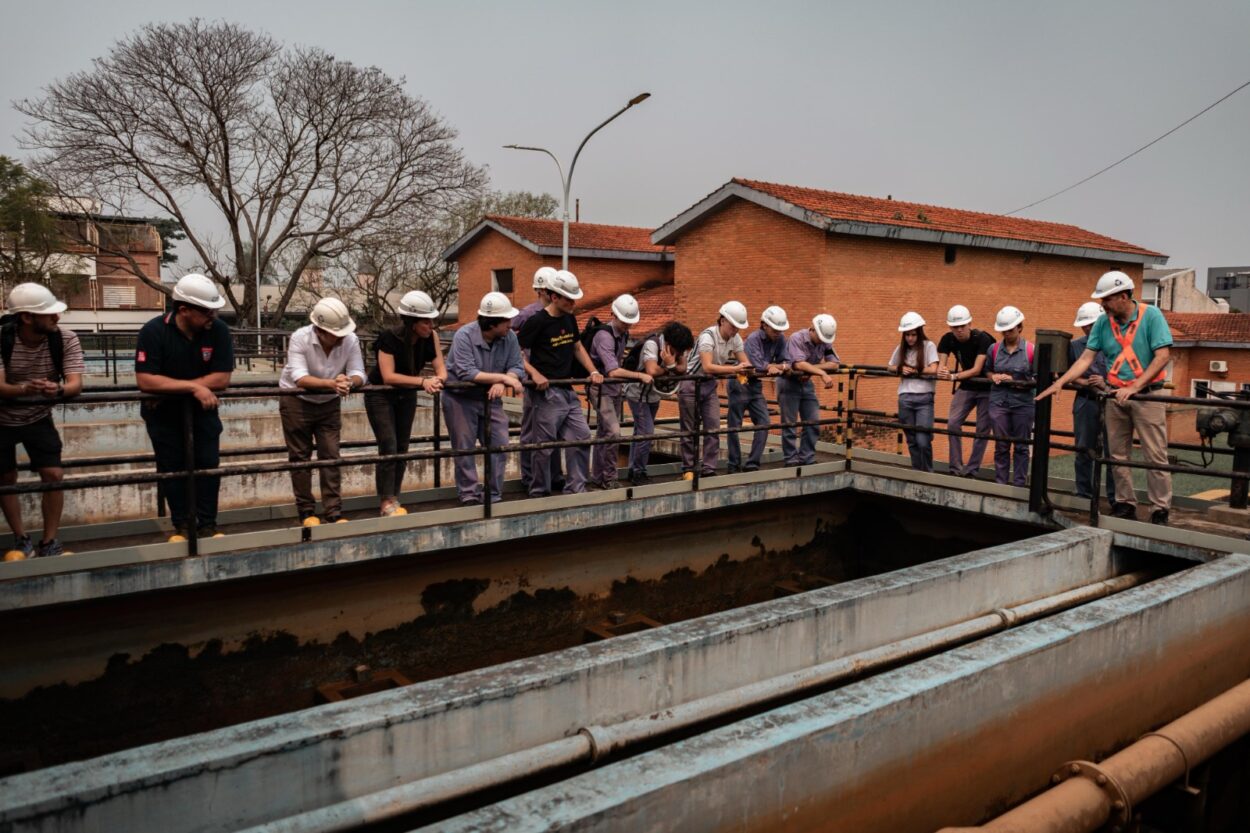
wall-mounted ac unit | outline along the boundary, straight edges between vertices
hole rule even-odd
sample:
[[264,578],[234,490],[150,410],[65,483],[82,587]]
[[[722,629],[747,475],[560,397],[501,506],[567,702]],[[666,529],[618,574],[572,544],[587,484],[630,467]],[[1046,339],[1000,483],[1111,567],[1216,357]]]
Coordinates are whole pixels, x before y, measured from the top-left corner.
[[1221,360],[1214,360],[1209,362],[1209,368],[1211,372],[1219,372],[1221,373],[1228,372],[1228,362]]

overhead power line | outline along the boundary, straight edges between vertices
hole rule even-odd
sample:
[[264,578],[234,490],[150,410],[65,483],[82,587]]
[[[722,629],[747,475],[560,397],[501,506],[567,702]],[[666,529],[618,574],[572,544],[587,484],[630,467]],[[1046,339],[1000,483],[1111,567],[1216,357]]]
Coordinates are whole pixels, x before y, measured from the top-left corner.
[[1174,133],[1222,103],[1250,85],[1250,79],[1210,105],[1146,144],[1107,166],[1071,185],[1051,194],[1012,211],[1006,212],[1004,216],[1015,214],[1045,202],[1074,189],[1117,166],[1152,146],[1168,136]]

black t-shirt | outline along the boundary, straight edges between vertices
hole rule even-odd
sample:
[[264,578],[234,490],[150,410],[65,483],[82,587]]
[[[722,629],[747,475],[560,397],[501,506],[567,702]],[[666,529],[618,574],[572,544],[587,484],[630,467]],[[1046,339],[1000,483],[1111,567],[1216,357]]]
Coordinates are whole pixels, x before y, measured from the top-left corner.
[[570,378],[575,357],[575,350],[579,340],[579,328],[575,317],[570,314],[553,317],[544,309],[534,314],[522,327],[518,335],[520,346],[529,350],[529,362],[537,370],[550,379]]
[[[381,332],[374,343],[375,354],[384,352],[394,356],[395,372],[402,375],[418,376],[426,365],[432,363],[436,355],[433,335],[427,338],[417,338],[409,348],[400,332],[393,329]],[[383,385],[380,369],[375,361],[367,376],[370,384]]]
[[[959,342],[952,333],[948,332],[940,340],[938,346],[938,354],[954,354],[957,358],[959,370],[969,370],[974,366],[978,356],[984,355],[990,346],[995,343],[995,339],[987,333],[973,328],[967,341]],[[984,375],[988,366],[988,361],[981,374]]]
[[135,368],[136,373],[150,373],[181,380],[191,380],[216,372],[231,372],[233,368],[233,346],[228,326],[219,319],[214,319],[210,330],[198,332],[190,340],[177,328],[174,312],[150,320],[140,331],[137,340]]

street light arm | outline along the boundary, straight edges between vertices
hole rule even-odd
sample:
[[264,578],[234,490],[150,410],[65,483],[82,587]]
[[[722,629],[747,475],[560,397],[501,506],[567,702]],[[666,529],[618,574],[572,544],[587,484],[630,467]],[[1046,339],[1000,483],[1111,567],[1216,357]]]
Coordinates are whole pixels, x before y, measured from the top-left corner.
[[530,151],[543,153],[550,157],[557,167],[562,185],[565,185],[566,181],[562,167],[559,161],[552,152],[544,148],[528,146],[524,146],[513,144],[502,146],[506,149],[513,149]]
[[650,93],[643,93],[634,97],[623,107],[593,129],[586,136],[579,145],[575,153],[570,167],[569,176],[570,182],[580,153],[591,137],[626,111],[650,97]]

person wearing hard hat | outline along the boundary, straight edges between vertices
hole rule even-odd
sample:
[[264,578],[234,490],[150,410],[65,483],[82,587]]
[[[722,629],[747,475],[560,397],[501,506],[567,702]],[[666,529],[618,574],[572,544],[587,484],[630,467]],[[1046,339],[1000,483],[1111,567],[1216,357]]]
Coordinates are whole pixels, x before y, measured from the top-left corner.
[[[399,325],[382,331],[374,343],[375,361],[368,374],[369,385],[390,386],[390,390],[365,393],[365,411],[377,441],[379,455],[403,454],[408,452],[417,403],[417,390],[435,394],[442,390],[447,373],[435,324],[441,312],[427,292],[412,290],[403,295],[397,308]],[[408,513],[399,503],[407,464],[401,462],[382,462],[375,465],[375,484],[381,516],[403,515]]]
[[[689,328],[677,321],[669,321],[658,331],[645,336],[629,349],[623,361],[626,370],[641,370],[653,379],[653,384],[649,386],[638,383],[626,384],[626,396],[634,423],[633,436],[649,437],[653,435],[660,401],[666,395],[671,397],[679,384],[671,378],[683,374],[688,355],[694,344],[694,338]],[[652,440],[635,440],[631,443],[629,480],[632,485],[639,486],[650,483],[648,468]]]
[[934,379],[938,364],[938,352],[936,346],[926,336],[924,331],[925,321],[918,312],[910,311],[902,316],[898,329],[901,334],[899,345],[895,347],[888,364],[889,371],[901,375],[898,390],[898,408],[899,422],[925,430],[904,429],[912,466],[916,470],[928,472],[933,471],[932,430],[934,419],[934,396],[936,385]]
[[[790,327],[785,309],[774,305],[765,309],[761,317],[759,328],[745,339],[744,350],[755,374],[744,382],[741,377],[733,377],[727,382],[728,392],[727,427],[732,430],[727,436],[729,472],[759,470],[767,441],[770,418],[762,382],[762,377],[777,377],[788,369],[785,332]],[[741,451],[737,429],[741,427],[748,413],[755,428],[750,451],[744,465],[741,460]]]
[[[216,316],[226,302],[211,279],[203,275],[191,273],[178,280],[171,293],[173,310],[146,323],[137,337],[135,369],[137,387],[144,393],[171,395],[143,403],[141,411],[153,447],[158,472],[186,471],[183,407],[191,407],[194,453],[192,463],[196,469],[216,468],[219,464],[219,442],[222,429],[216,393],[228,387],[234,366],[232,341],[228,326]],[[220,477],[196,477],[196,507],[188,506],[185,481],[181,478],[164,481],[164,492],[174,530],[171,541],[186,540],[186,536],[219,537],[216,527]]]
[[[481,300],[476,321],[467,323],[456,331],[447,358],[447,378],[449,382],[470,382],[487,387],[484,393],[477,389],[447,387],[441,396],[453,447],[457,450],[472,450],[479,444],[485,422],[489,424],[487,440],[490,447],[503,447],[509,443],[509,423],[503,408],[502,397],[507,394],[520,395],[526,373],[517,337],[510,329],[510,322],[518,313],[505,294],[490,291]],[[455,475],[459,501],[464,505],[482,504],[484,500],[484,489],[477,476],[477,459],[473,454],[455,457]],[[506,462],[505,453],[495,453],[492,457],[491,501],[496,503],[502,499]]]
[[[1075,443],[1078,448],[1088,449],[1101,456],[1106,456],[1097,393],[1107,390],[1105,358],[1100,352],[1085,373],[1071,380],[1071,385],[1077,388],[1073,404],[1073,419]],[[1093,300],[1080,305],[1073,325],[1082,330],[1083,335],[1069,343],[1069,364],[1075,363],[1084,352],[1092,326],[1103,314],[1102,306]],[[1088,498],[1093,494],[1093,463],[1089,454],[1078,451],[1074,461],[1074,476],[1077,496]],[[1109,503],[1115,504],[1114,477],[1111,466],[1103,466],[1106,477],[1106,497]]]
[[[987,333],[971,327],[972,317],[968,308],[962,305],[954,305],[947,313],[949,332],[939,341],[937,349],[939,361],[938,378],[960,383],[950,403],[947,427],[954,432],[962,431],[967,418],[975,407],[976,413],[975,431],[979,436],[974,438],[967,466],[963,463],[962,437],[955,434],[949,435],[949,473],[956,476],[973,477],[979,471],[987,445],[991,426],[989,412],[989,388],[984,385],[983,375],[987,351],[996,340]],[[955,355],[956,365],[955,370],[948,369],[949,355]]]
[[[1122,271],[1110,271],[1099,278],[1091,297],[1100,302],[1106,314],[1093,323],[1083,352],[1070,369],[1037,397],[1052,396],[1066,384],[1089,370],[1098,354],[1102,353],[1108,363],[1106,378],[1110,387],[1115,388],[1114,399],[1107,402],[1105,416],[1110,458],[1123,461],[1129,460],[1134,434],[1140,442],[1147,462],[1167,465],[1166,405],[1147,396],[1163,388],[1173,336],[1161,311],[1133,299],[1134,282]],[[1167,525],[1172,494],[1170,472],[1148,469],[1146,476],[1148,498],[1152,507],[1151,523]],[[1116,502],[1112,506],[1112,516],[1135,520],[1137,504],[1130,467],[1114,466]]]
[[[700,333],[688,357],[686,372],[701,379],[683,381],[679,387],[679,412],[682,432],[695,432],[701,423],[703,431],[714,432],[720,429],[720,407],[716,375],[730,375],[751,371],[741,334],[749,325],[746,307],[738,301],[728,301],[720,307],[717,322]],[[708,477],[715,474],[719,453],[719,434],[707,433],[703,437],[701,474]],[[695,438],[693,434],[680,439],[683,479],[693,480],[695,461]]]
[[[354,322],[345,304],[337,298],[323,298],[316,303],[310,313],[310,324],[298,329],[289,336],[286,362],[279,379],[280,389],[302,392],[280,398],[279,411],[289,462],[309,462],[315,447],[318,460],[339,459],[340,453],[341,417],[340,400],[367,382]],[[297,510],[302,526],[313,526],[320,523],[312,490],[312,469],[300,468],[290,472]],[[338,467],[320,468],[321,497],[327,523],[342,522],[341,473]]]
[[[580,330],[573,312],[583,294],[575,274],[561,269],[550,281],[551,303],[528,320],[519,334],[520,345],[530,352],[524,367],[534,384],[534,441],[540,443],[556,441],[585,442],[590,439],[589,428],[576,393],[569,382],[550,383],[551,379],[570,379],[575,363],[585,371],[592,385],[602,385],[603,379],[580,340]],[[585,491],[589,473],[589,449],[586,445],[565,447],[565,493],[580,493]],[[546,496],[553,492],[551,459],[559,450],[548,448],[534,451],[531,460],[531,483],[529,494],[534,497]]]
[[[596,439],[619,438],[621,416],[625,399],[624,380],[631,380],[650,386],[654,379],[644,371],[626,369],[623,365],[630,329],[641,319],[639,303],[632,295],[624,294],[614,300],[611,307],[613,317],[611,323],[595,332],[591,340],[590,356],[595,366],[608,381],[590,388],[589,397],[596,409],[597,419]],[[593,451],[590,484],[602,490],[617,487],[618,463],[618,444],[604,443],[595,446]]]
[[996,315],[995,329],[1003,338],[988,348],[986,362],[987,374],[992,384],[990,396],[990,411],[992,430],[995,436],[995,478],[997,483],[1024,487],[1027,480],[1031,433],[1033,428],[1035,408],[1032,391],[1016,386],[1011,383],[1033,383],[1036,378],[1034,345],[1022,337],[1024,314],[1015,306],[1005,306]]
[[828,372],[837,370],[841,361],[833,345],[837,331],[837,323],[832,315],[822,313],[814,317],[810,326],[791,335],[787,342],[786,360],[790,369],[803,375],[778,379],[777,386],[780,415],[782,423],[804,422],[800,441],[798,427],[782,427],[782,444],[784,463],[788,466],[811,465],[816,462],[816,444],[819,438],[820,426],[815,424],[820,418],[819,402],[812,377],[820,378],[823,387],[828,391],[835,382]]
[[[0,368],[0,425],[0,485],[14,485],[18,477],[16,446],[22,445],[29,460],[29,466],[45,484],[64,480],[61,462],[62,441],[53,421],[51,404],[11,402],[15,398],[58,398],[80,394],[85,364],[79,339],[73,331],[59,326],[59,315],[68,308],[47,287],[36,283],[23,283],[14,287],[7,300],[6,321],[0,328],[0,351],[4,360]],[[25,530],[18,494],[0,496],[0,506],[15,540],[12,548],[5,556],[5,560],[61,555],[65,552],[57,536],[64,503],[64,491],[49,491],[41,494],[42,536],[37,546]]]
[[[550,282],[560,271],[548,265],[537,268],[533,278],[533,288],[537,297],[534,301],[522,308],[512,321],[510,329],[519,334],[521,327],[536,313],[551,303],[552,295],[549,289]],[[534,428],[533,424],[534,400],[532,389],[526,388],[523,398],[522,415],[519,437],[520,442],[524,445],[534,442]],[[523,488],[527,494],[532,483],[531,468],[531,451],[523,449],[520,453],[520,473]],[[562,457],[559,453],[551,455],[551,462],[553,467],[551,475],[553,488],[562,489],[564,479],[563,474]]]

